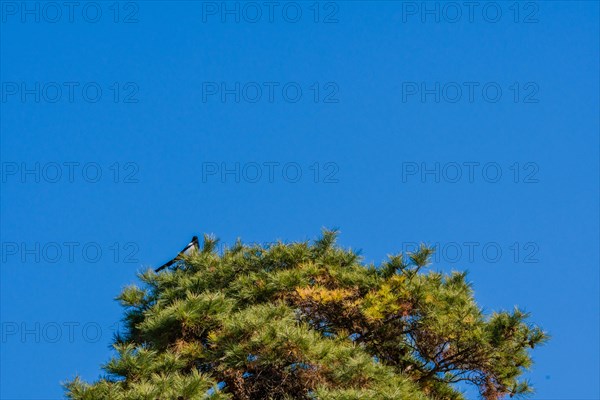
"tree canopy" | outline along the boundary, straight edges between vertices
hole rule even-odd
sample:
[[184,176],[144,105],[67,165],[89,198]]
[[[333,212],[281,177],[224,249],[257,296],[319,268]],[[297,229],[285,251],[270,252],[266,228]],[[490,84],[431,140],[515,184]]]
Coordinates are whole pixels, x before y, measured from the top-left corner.
[[336,246],[337,232],[325,230],[319,239],[305,242],[244,245],[239,241],[233,246],[217,251],[217,240],[206,235],[201,250],[159,273],[149,270],[138,275],[143,285],[126,287],[117,298],[125,308],[125,331],[117,334],[114,341],[115,355],[103,368],[107,373],[91,385],[78,377],[64,384],[67,397],[75,400],[120,399],[158,400],[233,399],[362,399],[459,400],[465,398],[457,386],[459,382],[474,384],[483,399],[492,400],[528,394],[533,390],[521,376],[533,364],[528,350],[547,340],[546,334],[538,327],[528,322],[528,314],[518,309],[485,315],[474,299],[472,287],[464,272],[441,273],[427,270],[433,250],[423,245],[414,253],[392,255],[380,265],[365,265],[356,251]]

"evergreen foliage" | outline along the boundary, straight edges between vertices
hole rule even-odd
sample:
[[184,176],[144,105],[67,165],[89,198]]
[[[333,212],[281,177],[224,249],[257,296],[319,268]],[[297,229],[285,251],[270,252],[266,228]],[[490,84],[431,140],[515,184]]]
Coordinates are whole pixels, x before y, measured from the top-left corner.
[[355,252],[335,246],[337,231],[325,231],[316,242],[282,243],[266,246],[237,244],[218,254],[216,239],[206,235],[202,250],[159,273],[150,270],[139,275],[144,286],[128,286],[117,298],[125,308],[126,331],[115,338],[115,357],[104,366],[107,375],[91,385],[77,378],[65,384],[67,397],[75,400],[266,399],[362,399],[459,400],[464,397],[454,384],[463,381],[475,385],[483,399],[492,400],[531,393],[530,385],[519,377],[532,365],[528,350],[548,339],[541,329],[528,323],[528,315],[518,309],[485,315],[475,302],[465,273],[424,272],[433,250],[424,246],[414,253],[393,255],[381,266],[363,265]]

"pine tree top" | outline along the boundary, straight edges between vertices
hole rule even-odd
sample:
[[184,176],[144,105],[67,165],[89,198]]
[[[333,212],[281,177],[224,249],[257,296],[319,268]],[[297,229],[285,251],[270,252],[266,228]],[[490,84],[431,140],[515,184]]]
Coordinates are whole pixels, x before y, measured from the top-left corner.
[[149,270],[138,275],[143,285],[126,287],[117,298],[125,308],[125,331],[115,337],[115,357],[104,366],[107,375],[91,385],[77,378],[65,384],[67,397],[78,400],[107,399],[187,400],[198,399],[363,399],[459,400],[464,398],[454,385],[463,381],[476,386],[482,398],[491,400],[532,393],[531,386],[519,377],[533,364],[528,350],[547,340],[547,335],[538,327],[528,322],[528,315],[518,309],[485,315],[476,303],[465,273],[443,274],[426,270],[433,250],[424,245],[414,253],[392,255],[380,266],[364,265],[356,252],[336,246],[337,232],[327,230],[314,242],[278,243],[267,245],[244,245],[241,241],[219,253],[216,239],[206,235],[201,249],[159,273]]

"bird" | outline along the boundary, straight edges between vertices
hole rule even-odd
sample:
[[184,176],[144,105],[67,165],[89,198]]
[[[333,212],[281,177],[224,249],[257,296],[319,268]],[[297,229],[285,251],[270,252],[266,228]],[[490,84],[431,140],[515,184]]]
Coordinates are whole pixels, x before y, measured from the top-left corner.
[[186,256],[190,256],[193,252],[197,252],[199,249],[199,242],[197,236],[193,236],[190,242],[186,245],[184,249],[180,251],[178,255],[173,259],[164,264],[155,270],[156,273],[172,265]]

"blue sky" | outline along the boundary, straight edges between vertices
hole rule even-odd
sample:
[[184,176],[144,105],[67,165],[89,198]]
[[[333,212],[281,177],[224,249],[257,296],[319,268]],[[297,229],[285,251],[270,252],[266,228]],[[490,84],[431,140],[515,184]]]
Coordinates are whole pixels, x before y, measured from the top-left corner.
[[597,399],[599,367],[599,11],[598,2],[482,2],[472,10],[462,3],[420,2],[282,2],[272,8],[258,3],[214,2],[82,2],[70,9],[62,3],[1,1],[0,5],[1,157],[1,343],[0,399],[55,399],[63,396],[59,383],[78,373],[87,380],[97,379],[110,355],[109,345],[122,313],[114,298],[123,286],[135,281],[135,271],[167,262],[194,234],[213,233],[229,244],[238,236],[249,242],[314,239],[323,226],[341,228],[341,245],[361,249],[366,262],[381,262],[387,255],[426,241],[439,249],[434,269],[469,269],[478,302],[489,312],[520,305],[553,336],[551,342],[533,352],[536,365],[528,376],[537,389],[535,399]]

